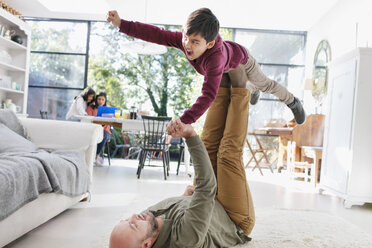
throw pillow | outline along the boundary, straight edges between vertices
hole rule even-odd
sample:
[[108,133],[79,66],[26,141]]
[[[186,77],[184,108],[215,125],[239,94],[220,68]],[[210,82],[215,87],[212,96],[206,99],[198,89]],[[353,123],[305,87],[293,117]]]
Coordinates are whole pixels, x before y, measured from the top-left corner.
[[30,141],[16,133],[10,129],[2,123],[0,123],[0,153],[4,153],[31,152],[35,151],[39,148],[38,147]]
[[20,135],[25,138],[27,138],[25,131],[23,126],[14,112],[8,109],[0,109],[0,123],[2,123],[10,129],[16,133]]

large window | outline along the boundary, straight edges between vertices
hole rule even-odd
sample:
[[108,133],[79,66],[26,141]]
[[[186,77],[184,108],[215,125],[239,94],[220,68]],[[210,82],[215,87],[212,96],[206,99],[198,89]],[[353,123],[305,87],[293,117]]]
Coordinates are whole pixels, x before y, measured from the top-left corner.
[[45,20],[35,20],[31,19],[27,21],[32,28],[31,56],[30,63],[29,88],[28,105],[28,113],[30,117],[40,117],[40,110],[47,110],[50,119],[64,119],[70,105],[75,96],[87,86],[87,69],[89,33],[89,22],[85,21]]
[[[284,86],[297,97],[302,98],[302,90],[304,74],[305,61],[304,54],[306,38],[306,32],[277,31],[236,29],[234,35],[234,41],[246,47],[260,65],[263,72],[271,79],[275,80]],[[251,106],[250,110],[249,125],[249,130],[251,131],[262,126],[266,125],[269,120],[274,119],[280,119],[289,120],[293,117],[291,112],[285,104],[280,102],[277,98],[270,94],[261,94],[260,100],[255,106]]]

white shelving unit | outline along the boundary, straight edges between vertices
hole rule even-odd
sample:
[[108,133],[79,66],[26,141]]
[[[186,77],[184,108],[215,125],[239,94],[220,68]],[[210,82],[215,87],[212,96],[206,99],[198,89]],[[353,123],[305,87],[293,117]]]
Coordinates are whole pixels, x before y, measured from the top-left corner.
[[6,70],[12,71],[16,71],[25,72],[25,69],[20,67],[19,67],[6,63],[0,61],[0,68],[2,68]]
[[24,94],[24,91],[18,90],[9,89],[9,88],[0,87],[0,91],[8,92],[18,94]]
[[[12,61],[4,61],[0,55],[0,77],[5,76],[10,77],[10,84],[6,88],[4,85],[0,85],[0,103],[10,98],[14,104],[21,107],[20,115],[26,115],[27,111],[28,82],[29,80],[29,70],[31,35],[31,28],[25,22],[2,9],[0,9],[0,24],[8,27],[6,29],[14,30],[17,35],[21,36],[23,40],[23,44],[19,44],[5,37],[0,36],[0,52],[5,51],[10,55]],[[11,88],[14,81],[20,88],[19,90]]]

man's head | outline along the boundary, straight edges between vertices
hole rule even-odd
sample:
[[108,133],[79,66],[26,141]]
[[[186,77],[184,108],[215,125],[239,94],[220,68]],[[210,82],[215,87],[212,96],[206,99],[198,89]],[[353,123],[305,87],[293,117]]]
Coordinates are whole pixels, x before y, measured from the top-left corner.
[[219,31],[219,21],[209,8],[201,8],[191,13],[188,18],[186,23],[183,28],[183,38],[182,42],[187,55],[188,59],[193,60],[198,58],[208,49],[213,47]]
[[157,239],[158,235],[160,231],[159,225],[159,221],[150,211],[145,213],[132,215],[129,219],[123,220],[118,223],[114,228],[111,234],[110,241],[110,248],[146,248],[150,247],[154,244]]

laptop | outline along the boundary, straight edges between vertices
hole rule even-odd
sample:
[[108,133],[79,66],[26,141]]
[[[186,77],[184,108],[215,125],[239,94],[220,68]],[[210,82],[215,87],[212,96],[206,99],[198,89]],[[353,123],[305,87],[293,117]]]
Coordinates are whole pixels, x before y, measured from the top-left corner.
[[118,108],[114,107],[98,106],[97,115],[95,116],[100,117],[98,116],[105,117],[114,117],[115,115],[115,110],[118,110],[116,109]]

